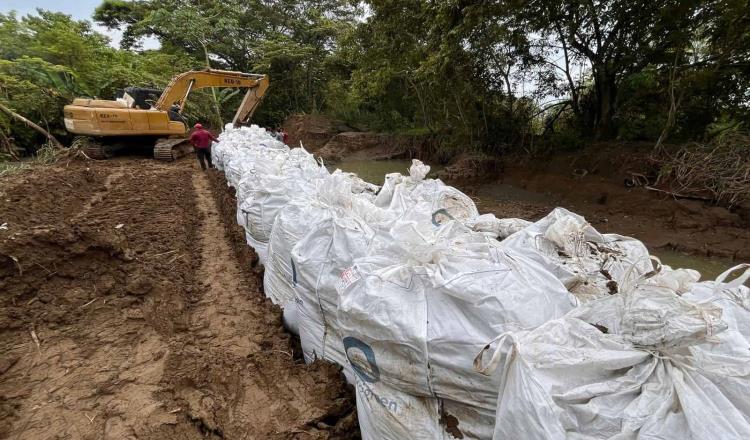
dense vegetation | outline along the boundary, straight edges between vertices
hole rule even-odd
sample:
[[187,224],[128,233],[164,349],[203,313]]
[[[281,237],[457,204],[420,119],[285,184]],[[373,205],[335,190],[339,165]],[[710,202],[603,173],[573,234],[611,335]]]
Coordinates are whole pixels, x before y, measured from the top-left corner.
[[[104,0],[92,18],[97,23],[124,31],[120,49],[116,49],[87,22],[44,10],[26,17],[0,13],[0,103],[60,136],[64,136],[61,107],[76,95],[109,98],[126,85],[161,87],[177,72],[206,66],[271,74],[272,88],[256,118],[261,124],[275,124],[293,112],[329,113],[359,127],[377,130],[435,133],[452,146],[493,152],[544,147],[572,148],[591,140],[642,140],[655,143],[708,139],[722,131],[747,128],[750,120],[750,6],[743,0],[590,0],[556,1],[372,0],[361,2],[341,0],[300,1],[284,0]],[[192,98],[189,117],[219,123],[211,100],[217,99],[226,121],[240,97],[227,91],[214,97],[208,92]],[[0,143],[31,148],[44,139],[0,112]],[[142,50],[140,44],[145,36],[156,37],[162,46],[157,50]]]

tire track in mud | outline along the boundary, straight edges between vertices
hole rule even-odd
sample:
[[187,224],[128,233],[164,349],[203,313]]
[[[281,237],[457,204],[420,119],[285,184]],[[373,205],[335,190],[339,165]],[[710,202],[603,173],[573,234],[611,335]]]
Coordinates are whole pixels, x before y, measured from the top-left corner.
[[225,184],[215,185],[188,160],[167,164],[141,159],[117,159],[105,162],[85,162],[54,166],[3,180],[0,208],[11,227],[0,231],[0,439],[126,439],[130,440],[267,439],[356,439],[352,399],[336,367],[329,364],[307,365],[291,357],[293,342],[283,329],[280,310],[263,297],[261,278],[243,257],[253,254],[232,226],[235,206]]
[[78,215],[76,215],[75,219],[87,217],[86,216],[94,205],[100,203],[116,181],[120,179],[124,176],[124,172],[121,170],[116,170],[106,175],[104,179],[102,188],[92,194],[90,198],[82,207]]
[[[196,195],[197,206],[204,220],[199,232],[201,247],[201,263],[198,275],[198,281],[204,283],[204,294],[194,305],[191,315],[191,329],[198,339],[215,341],[214,348],[230,348],[238,355],[245,357],[260,350],[260,345],[252,339],[253,334],[241,333],[237,330],[244,327],[246,321],[255,324],[262,318],[255,309],[248,306],[246,298],[247,294],[242,292],[249,286],[243,286],[244,276],[225,238],[224,229],[216,203],[213,198],[205,175],[194,174],[192,180]],[[261,333],[257,329],[249,328],[252,333]]]
[[260,280],[255,272],[238,260],[226,227],[226,206],[219,207],[215,191],[204,173],[197,173],[192,179],[198,209],[203,219],[199,228],[201,263],[197,273],[200,293],[192,299],[189,322],[190,334],[182,340],[182,346],[171,353],[168,359],[163,382],[169,384],[171,398],[177,406],[185,409],[187,417],[208,437],[239,439],[290,439],[294,438],[343,439],[354,438],[351,427],[335,426],[338,420],[351,414],[352,404],[336,367],[323,364],[307,366],[293,358],[290,336],[284,331],[279,310],[262,296]]
[[[179,414],[171,413],[158,396],[166,358],[168,333],[153,324],[154,298],[164,294],[166,286],[180,286],[186,271],[165,272],[163,262],[150,263],[147,256],[173,247],[189,249],[189,240],[159,238],[160,220],[174,222],[169,213],[191,210],[179,181],[184,169],[173,168],[168,175],[161,175],[163,167],[143,161],[130,160],[107,163],[77,163],[44,169],[24,177],[23,182],[6,181],[11,201],[15,196],[27,202],[23,205],[10,204],[3,207],[15,219],[13,235],[0,237],[0,272],[2,349],[0,380],[0,438],[27,439],[57,438],[84,439],[140,439],[151,427],[179,423]],[[16,254],[24,272],[9,272],[5,255]],[[190,232],[189,221],[174,224],[175,234]],[[46,177],[51,173],[58,176],[55,181],[76,182],[62,187]],[[130,168],[138,177],[124,180],[124,170]],[[173,289],[173,296],[183,296],[181,287]],[[38,192],[29,194],[24,187],[33,186]]]

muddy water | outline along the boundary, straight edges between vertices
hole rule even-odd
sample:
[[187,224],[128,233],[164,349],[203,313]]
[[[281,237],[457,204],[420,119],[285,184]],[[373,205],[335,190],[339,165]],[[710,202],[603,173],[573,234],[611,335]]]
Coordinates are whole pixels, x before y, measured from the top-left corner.
[[668,249],[657,249],[650,252],[660,259],[663,263],[675,268],[687,268],[694,269],[700,272],[702,281],[713,280],[720,274],[729,268],[734,266],[739,263],[719,258],[712,258],[692,255]]
[[[328,165],[328,169],[332,171],[338,168],[343,171],[355,173],[363,179],[373,184],[382,185],[384,182],[384,176],[389,173],[397,172],[408,176],[408,170],[411,165],[411,160],[403,159],[391,159],[389,160],[347,160]],[[429,164],[431,166],[430,177],[434,178],[437,172],[443,168],[442,166]]]
[[[651,252],[664,263],[674,268],[689,268],[697,270],[701,273],[703,281],[713,279],[734,264],[726,259],[692,255],[667,249],[655,249]],[[353,172],[369,182],[382,185],[385,174],[396,172],[408,175],[408,169],[411,164],[410,160],[394,159],[396,160],[350,160],[337,163],[327,166],[332,171],[337,168],[349,172]],[[477,190],[476,194],[480,199],[496,201],[523,202],[552,206],[556,205],[554,194],[531,191],[506,183],[493,182],[481,185]],[[443,167],[431,165],[432,169],[429,177],[434,177]]]
[[513,201],[539,203],[546,204],[550,204],[554,202],[552,194],[548,194],[531,191],[506,183],[494,182],[482,184],[478,189],[477,196],[481,198],[485,198],[500,201]]

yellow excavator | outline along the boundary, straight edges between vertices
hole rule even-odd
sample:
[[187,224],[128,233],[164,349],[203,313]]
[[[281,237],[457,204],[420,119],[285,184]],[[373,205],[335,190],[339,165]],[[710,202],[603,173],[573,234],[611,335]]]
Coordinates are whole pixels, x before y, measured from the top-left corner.
[[235,126],[248,122],[259,105],[269,85],[269,78],[265,75],[210,69],[200,71],[191,71],[175,76],[164,90],[137,88],[131,87],[125,89],[122,97],[115,100],[103,100],[83,98],[75,98],[73,103],[64,107],[64,123],[68,132],[78,135],[73,144],[81,147],[86,155],[95,159],[107,159],[117,151],[134,143],[152,145],[155,159],[171,161],[189,152],[190,147],[186,138],[187,128],[182,112],[191,91],[207,87],[244,88],[248,89],[232,121]]

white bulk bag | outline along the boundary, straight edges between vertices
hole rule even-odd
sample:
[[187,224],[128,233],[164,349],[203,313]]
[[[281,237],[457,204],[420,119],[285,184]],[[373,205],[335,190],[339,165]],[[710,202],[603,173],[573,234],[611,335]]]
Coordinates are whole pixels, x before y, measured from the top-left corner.
[[291,257],[292,249],[300,239],[319,223],[331,217],[331,210],[312,200],[293,200],[281,209],[276,217],[269,240],[267,262],[264,273],[264,290],[266,295],[276,304],[284,306],[295,298],[293,283],[295,276],[292,266]]
[[419,243],[418,234],[404,232],[401,228],[393,228],[392,242],[402,245],[400,260],[396,251],[361,258],[355,262],[348,281],[343,279],[337,319],[344,338],[353,337],[370,346],[379,367],[381,379],[389,385],[411,394],[433,396],[494,408],[497,395],[497,384],[475,372],[472,365],[474,355],[498,330],[532,328],[563,315],[572,309],[573,299],[558,279],[530,259],[496,247],[487,237],[470,231],[455,221],[441,227],[434,243]]
[[480,370],[490,372],[499,364],[502,380],[499,393],[494,439],[562,439],[566,438],[607,439],[635,438],[674,439],[750,439],[750,402],[746,399],[750,389],[750,353],[731,351],[720,337],[728,325],[720,319],[723,310],[712,302],[692,302],[663,287],[640,283],[630,291],[592,301],[560,319],[551,321],[533,330],[507,333],[499,338],[498,348],[488,366],[477,365]]
[[541,264],[557,276],[569,290],[581,303],[619,292],[621,288],[626,287],[636,279],[654,269],[647,249],[639,240],[613,234],[600,234],[580,216],[562,208],[557,208],[544,218],[513,234],[501,242],[501,246],[523,254]]
[[294,286],[300,320],[300,334],[303,352],[306,360],[325,359],[343,365],[347,364],[337,320],[337,310],[339,302],[339,284],[342,271],[351,266],[355,259],[367,255],[369,245],[375,233],[367,225],[355,217],[330,215],[330,217],[311,226],[311,230],[295,245],[292,251],[293,270],[296,278]]

